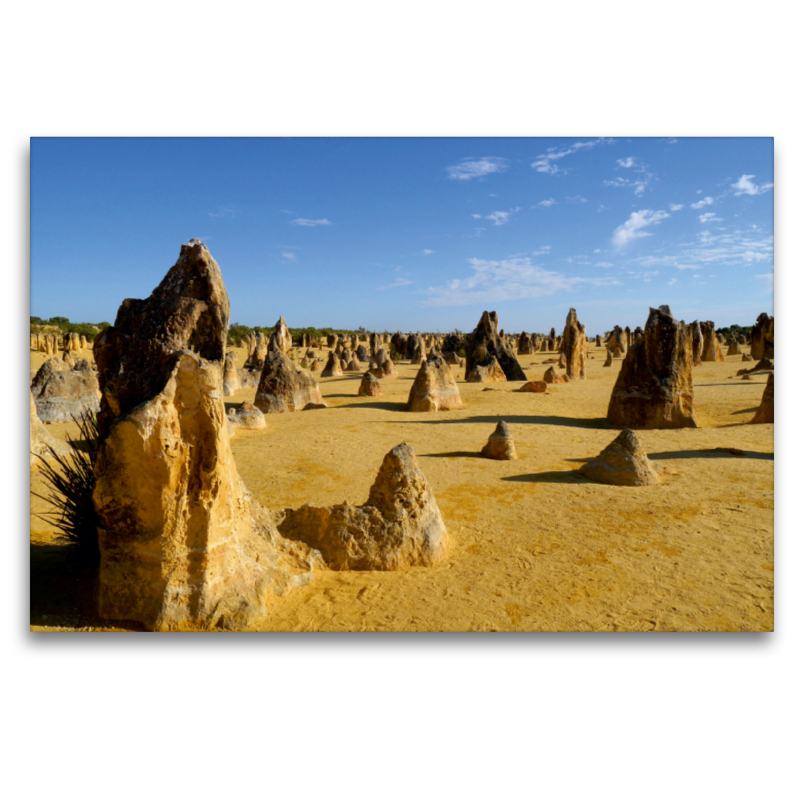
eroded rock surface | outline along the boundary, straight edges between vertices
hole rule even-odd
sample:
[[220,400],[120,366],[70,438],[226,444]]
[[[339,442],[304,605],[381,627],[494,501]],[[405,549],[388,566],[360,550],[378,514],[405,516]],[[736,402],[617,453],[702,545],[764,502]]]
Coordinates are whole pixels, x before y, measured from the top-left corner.
[[86,367],[81,369],[73,369],[61,358],[54,357],[46,361],[39,369],[33,379],[30,388],[36,407],[38,417],[42,422],[51,423],[69,422],[80,417],[83,411],[98,413],[101,397],[97,374],[90,368],[85,360],[74,362],[76,366]]
[[596,457],[582,466],[578,472],[593,480],[601,483],[624,486],[639,486],[659,483],[660,479],[639,440],[632,429],[624,429],[611,444],[610,444]]
[[498,332],[498,318],[496,312],[484,311],[476,329],[467,337],[465,367],[466,375],[470,374],[475,366],[488,366],[492,357],[496,358],[505,376],[508,381],[526,381],[527,378],[513,352],[513,348],[504,342]]
[[585,379],[584,362],[586,351],[586,340],[585,327],[578,320],[576,310],[572,307],[568,313],[562,339],[564,362],[563,366],[566,370],[566,375],[572,380]]
[[363,375],[358,392],[358,396],[379,397],[384,394],[379,381],[378,378],[368,372]]
[[308,408],[326,407],[318,383],[309,372],[305,370],[290,359],[280,350],[274,349],[268,353],[253,404],[265,414],[301,411]]
[[513,438],[507,425],[504,421],[500,421],[495,430],[490,436],[487,443],[481,451],[481,455],[486,458],[497,460],[516,460],[518,457],[515,450]]
[[456,382],[448,365],[442,357],[432,356],[421,365],[410,391],[408,402],[408,411],[422,412],[448,410],[462,406],[462,400]]
[[41,460],[36,456],[46,459],[53,457],[53,450],[57,455],[64,456],[70,453],[72,449],[69,445],[54,438],[47,429],[43,422],[39,419],[32,394],[30,394],[30,465],[33,466]]
[[255,430],[266,428],[266,421],[264,413],[251,403],[243,402],[237,406],[233,407],[228,410],[228,421],[234,426],[246,429]]
[[476,364],[466,375],[466,381],[472,383],[483,383],[506,382],[506,377],[497,359],[492,355],[485,365]]
[[754,417],[750,422],[751,424],[770,423],[774,423],[774,373],[770,373],[765,388],[760,405]]

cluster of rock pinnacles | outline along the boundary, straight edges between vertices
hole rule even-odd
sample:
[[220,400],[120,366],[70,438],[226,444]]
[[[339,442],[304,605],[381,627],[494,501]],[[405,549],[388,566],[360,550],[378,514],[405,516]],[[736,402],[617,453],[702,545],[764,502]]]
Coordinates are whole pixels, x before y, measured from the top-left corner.
[[[224,353],[230,306],[220,270],[204,244],[193,239],[181,248],[179,259],[147,300],[124,300],[113,325],[97,335],[94,346],[97,376],[86,361],[75,361],[71,351],[87,345],[78,338],[32,337],[31,346],[49,355],[64,345],[64,358],[49,358],[34,378],[31,391],[31,458],[70,449],[51,438],[41,421],[67,421],[80,409],[96,410],[101,441],[93,500],[98,515],[101,559],[98,600],[101,617],[138,622],[153,630],[259,627],[269,617],[270,598],[310,582],[316,570],[389,570],[434,564],[446,555],[448,535],[438,504],[409,444],[402,443],[386,454],[365,504],[268,510],[254,500],[239,476],[228,441],[235,430],[265,428],[265,415],[327,407],[312,371],[326,378],[363,370],[359,396],[382,397],[380,378],[397,375],[390,352],[420,366],[406,402],[409,412],[444,412],[464,405],[451,366],[462,365],[466,382],[525,382],[520,392],[546,393],[549,385],[586,379],[587,336],[574,308],[569,310],[562,335],[505,337],[495,312],[485,312],[469,336],[369,335],[369,350],[354,337],[327,336],[330,353],[324,365],[312,348],[323,346],[319,339],[302,336],[302,363],[296,363],[289,328],[281,316],[271,336],[249,334],[244,369],[236,369],[232,353]],[[656,485],[660,478],[633,430],[695,427],[691,367],[722,359],[721,346],[727,343],[729,356],[739,354],[737,337],[721,342],[712,322],[685,323],[675,320],[668,306],[651,309],[644,329],[616,328],[594,344],[607,350],[605,366],[624,358],[611,395],[606,420],[622,433],[577,473],[596,482],[625,486]],[[760,362],[742,376],[774,367],[774,319],[761,314],[751,337],[752,357]],[[509,425],[501,420],[479,454],[488,459],[507,462],[518,458]],[[528,381],[514,351],[520,355],[558,353],[540,381]],[[774,380],[772,372],[753,423],[774,422]],[[232,406],[226,417],[223,399],[246,387],[256,387],[255,401]]]

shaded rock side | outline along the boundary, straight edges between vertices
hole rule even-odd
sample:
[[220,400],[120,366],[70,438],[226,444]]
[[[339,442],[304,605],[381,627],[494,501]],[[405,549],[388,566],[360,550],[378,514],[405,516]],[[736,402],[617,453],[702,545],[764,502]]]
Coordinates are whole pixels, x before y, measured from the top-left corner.
[[759,360],[763,358],[774,358],[774,318],[765,313],[761,313],[758,317],[754,326],[751,332],[751,354],[754,359]]
[[586,352],[586,341],[585,326],[578,322],[576,310],[571,307],[567,316],[562,341],[562,350],[565,362],[563,366],[566,370],[566,375],[572,380],[585,379],[583,358]]
[[286,356],[281,350],[273,349],[267,354],[254,401],[254,406],[265,414],[301,411],[309,407],[326,407],[318,383],[311,374]]
[[606,484],[625,486],[639,486],[659,483],[660,479],[641,444],[633,431],[625,428],[598,456],[582,466],[578,471],[591,480]]
[[765,388],[760,405],[754,417],[749,424],[774,423],[774,373],[770,373]]
[[327,377],[342,376],[343,374],[341,363],[338,356],[334,352],[330,352],[325,366],[321,373],[321,377]]
[[701,361],[710,362],[723,362],[724,358],[718,337],[715,332],[715,323],[710,321],[700,323],[703,336],[703,349],[701,357]]
[[459,407],[463,404],[456,382],[448,365],[442,357],[433,356],[421,365],[410,391],[408,402],[408,410],[416,412],[441,411]]
[[488,366],[490,359],[495,356],[508,381],[528,381],[526,376],[515,356],[512,347],[504,342],[498,332],[498,318],[496,312],[484,311],[476,328],[467,338],[466,348],[465,369],[466,375],[470,374],[475,366]]
[[238,474],[230,448],[221,394],[222,360],[209,361],[187,350],[176,354],[177,360],[162,390],[130,411],[114,420],[100,450],[95,468],[94,504],[100,520],[99,539],[101,556],[98,599],[99,613],[103,618],[138,621],[153,630],[240,628],[261,624],[267,616],[269,598],[309,582],[315,566],[322,567],[320,556],[307,547],[281,539],[269,513],[252,500]]
[[693,407],[692,364],[692,332],[686,325],[657,309],[651,309],[644,332],[636,336],[623,362],[611,396],[607,415],[608,423],[620,428],[655,429],[697,427]]
[[[84,411],[97,413],[100,409],[101,394],[97,374],[91,369],[70,369],[69,365],[61,358],[51,358],[40,367],[31,383],[30,390],[34,400],[38,417],[42,422],[51,423],[70,422]],[[82,361],[80,366],[88,367],[88,362]]]
[[240,379],[239,372],[235,366],[235,358],[233,353],[227,353],[225,358],[223,374],[223,396],[228,397],[233,396],[238,389],[242,388],[242,384]]
[[495,430],[490,436],[487,443],[481,450],[481,456],[495,460],[516,460],[518,457],[515,450],[513,438],[507,425],[504,421],[500,421]]
[[477,364],[466,374],[466,381],[472,383],[477,383],[506,382],[506,377],[499,363],[493,355],[484,366]]
[[392,449],[384,459],[365,505],[353,506],[348,503],[323,508],[307,505],[295,510],[287,509],[278,527],[282,536],[305,543],[321,553],[328,567],[335,570],[396,570],[414,566],[430,566],[445,557],[448,537],[444,522],[429,483],[420,469],[411,446],[404,443]]
[[62,456],[68,455],[72,450],[69,445],[54,438],[49,432],[38,416],[32,393],[30,396],[30,466],[34,466],[42,458],[46,459],[53,457],[53,453]]
[[368,372],[363,374],[363,375],[358,392],[358,396],[379,397],[384,395],[379,379]]

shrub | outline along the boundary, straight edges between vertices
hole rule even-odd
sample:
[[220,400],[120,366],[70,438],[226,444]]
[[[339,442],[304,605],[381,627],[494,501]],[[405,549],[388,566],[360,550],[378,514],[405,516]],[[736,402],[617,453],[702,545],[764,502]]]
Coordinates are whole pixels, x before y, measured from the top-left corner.
[[80,439],[67,438],[73,449],[69,455],[61,456],[48,446],[54,464],[40,456],[42,475],[50,490],[48,497],[31,491],[30,493],[50,504],[52,510],[35,515],[44,521],[55,525],[58,537],[74,550],[77,557],[89,563],[99,563],[98,527],[99,522],[92,500],[92,494],[95,486],[94,467],[99,450],[100,442],[96,416],[91,412],[83,411],[78,419],[73,417],[80,429]]

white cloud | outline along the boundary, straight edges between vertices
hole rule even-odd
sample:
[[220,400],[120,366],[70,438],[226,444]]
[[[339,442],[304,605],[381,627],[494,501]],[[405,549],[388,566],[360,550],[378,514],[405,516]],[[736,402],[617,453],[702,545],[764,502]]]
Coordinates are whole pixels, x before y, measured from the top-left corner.
[[507,159],[495,157],[481,157],[477,159],[466,158],[460,164],[447,167],[448,175],[449,179],[464,180],[483,177],[490,174],[504,171],[508,165]]
[[731,188],[736,189],[735,195],[739,196],[743,194],[752,195],[757,195],[762,194],[775,186],[771,183],[759,185],[753,184],[751,179],[756,175],[743,175],[735,184],[731,184]]
[[531,298],[553,294],[560,291],[569,291],[579,285],[586,284],[594,286],[615,285],[619,283],[614,277],[592,278],[570,277],[562,273],[546,270],[535,264],[527,257],[515,257],[493,261],[475,258],[468,259],[472,272],[467,278],[452,280],[442,286],[432,287],[427,290],[428,299],[423,302],[427,306],[457,306]]
[[472,214],[471,217],[473,218],[480,219],[482,218],[480,214]]
[[587,199],[579,195],[573,196],[567,196],[563,199],[568,203],[572,204],[577,203],[586,203]]
[[602,250],[598,248],[593,251],[595,253],[601,253],[602,251]]
[[670,286],[674,285],[678,280],[677,278],[672,278],[668,283],[667,285]]
[[329,220],[325,219],[320,219],[314,220],[310,219],[298,218],[290,221],[291,223],[299,226],[308,227],[326,226],[332,224]]
[[388,285],[377,287],[376,291],[381,291],[393,288],[410,285],[414,283],[414,281],[403,277],[399,277],[392,283]]
[[211,212],[207,215],[213,218],[234,217],[236,216],[236,211],[233,209],[223,208],[219,208],[217,212]]
[[713,204],[715,198],[707,196],[701,200],[695,203],[691,204],[691,209],[699,209],[709,205]]
[[684,206],[681,204],[671,204],[669,205],[670,211],[675,212],[680,211]]
[[428,255],[433,254],[435,251],[428,249],[424,249],[422,252],[422,254],[427,256]]
[[716,216],[715,212],[709,212],[700,215],[698,217],[701,223],[715,222],[719,221],[723,221],[723,219]]
[[615,245],[622,246],[626,244],[633,239],[651,235],[652,234],[643,230],[643,228],[656,224],[660,224],[662,220],[667,218],[671,215],[664,211],[653,211],[648,209],[632,213],[629,219],[624,223],[616,228],[611,239]]
[[552,197],[547,199],[540,202],[531,208],[542,207],[552,207],[558,203]]
[[628,157],[624,159],[618,159],[617,164],[624,168],[631,168],[637,165],[637,159],[634,157]]
[[617,188],[634,188],[634,194],[638,196],[643,194],[648,184],[649,178],[652,176],[648,175],[646,179],[640,179],[636,180],[618,177],[612,180],[606,180],[602,183],[606,186]]
[[741,254],[743,260],[748,263],[757,263],[761,261],[765,261],[770,259],[771,255],[767,253],[757,253],[749,250]]
[[594,265],[598,267],[609,268],[614,266],[614,264],[610,262],[598,262]]
[[295,253],[288,251],[282,253],[283,258],[290,262],[297,263],[297,257]]
[[774,291],[774,273],[770,273],[768,274],[762,274],[754,276],[757,279],[765,280],[767,283],[770,291]]
[[515,213],[519,211],[520,207],[515,207],[507,211],[496,211],[487,215],[471,214],[471,217],[475,219],[486,219],[494,222],[495,226],[501,226],[507,224],[511,218],[511,213]]
[[582,149],[592,148],[599,144],[609,140],[600,139],[576,143],[565,149],[551,148],[544,154],[537,156],[535,161],[531,163],[531,167],[538,172],[549,174],[554,174],[566,172],[553,162],[574,153]]

